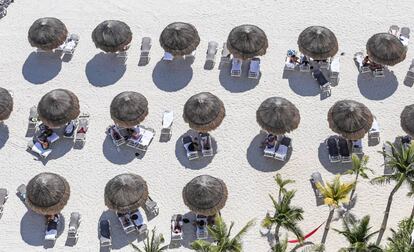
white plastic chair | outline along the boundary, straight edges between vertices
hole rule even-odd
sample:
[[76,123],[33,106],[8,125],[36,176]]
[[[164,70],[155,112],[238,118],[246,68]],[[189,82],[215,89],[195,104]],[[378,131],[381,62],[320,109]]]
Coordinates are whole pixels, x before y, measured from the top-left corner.
[[330,77],[331,79],[336,81],[336,84],[339,80],[340,66],[340,57],[335,57],[331,62],[330,70],[331,74]]
[[258,58],[253,58],[250,62],[250,67],[248,75],[248,78],[254,79],[258,79],[260,74],[260,59]]
[[164,111],[163,115],[162,124],[161,134],[162,136],[171,137],[172,133],[172,127],[174,116],[174,115],[173,111],[166,110],[168,111]]
[[371,139],[376,139],[379,143],[380,139],[380,127],[378,122],[375,117],[373,120],[372,126],[368,133],[368,137]]
[[232,60],[232,64],[231,75],[233,77],[240,77],[241,75],[242,69],[241,71],[242,65],[242,60],[237,58],[233,58]]
[[174,57],[171,53],[167,52],[165,52],[163,58],[164,61],[171,61],[175,58]]

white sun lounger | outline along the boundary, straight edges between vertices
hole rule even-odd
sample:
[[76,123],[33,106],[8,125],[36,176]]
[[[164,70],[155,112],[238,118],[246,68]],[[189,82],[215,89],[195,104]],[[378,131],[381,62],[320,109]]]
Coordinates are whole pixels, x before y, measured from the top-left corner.
[[146,211],[153,216],[157,216],[159,213],[159,208],[156,202],[150,197],[149,196],[146,202],[145,201],[145,206],[144,206]]
[[364,54],[362,52],[358,52],[354,54],[354,60],[358,63],[359,67],[359,71],[362,73],[366,73],[371,72],[371,71],[369,67],[370,66],[364,66],[363,64],[364,58]]
[[242,68],[241,70],[242,66],[242,60],[237,58],[233,58],[232,61],[231,76],[234,77],[239,77],[241,76]]
[[391,25],[389,28],[388,33],[389,33],[395,36],[398,36],[399,30],[400,29],[399,26],[395,25]]
[[189,148],[189,147],[193,142],[193,138],[191,136],[187,135],[182,138],[183,147],[184,147],[186,151],[187,157],[189,160],[193,160],[199,158],[198,152],[197,150],[191,151]]
[[99,223],[99,232],[100,246],[103,247],[109,247],[109,249],[112,245],[111,230],[111,228],[110,221],[106,219],[105,220],[101,220]]
[[276,159],[282,161],[286,161],[286,156],[287,158],[288,151],[291,145],[291,138],[284,136],[280,142],[279,146],[276,151],[274,157]]
[[290,61],[290,56],[286,56],[285,65],[285,70],[295,70],[296,64]]
[[362,141],[361,139],[353,141],[352,142],[352,151],[356,154],[363,154],[363,150]]
[[203,133],[201,134],[200,135],[200,140],[202,155],[205,157],[213,156],[214,155],[213,151],[212,144],[211,136],[207,133]]
[[171,53],[167,52],[165,52],[163,58],[164,61],[171,61],[175,58],[174,57]]
[[258,79],[260,74],[260,59],[258,58],[253,58],[250,62],[250,66],[248,74],[248,78],[254,79]]
[[118,219],[125,233],[128,234],[132,232],[136,231],[136,228],[134,224],[130,218],[128,214],[118,214]]
[[319,182],[323,187],[325,185],[321,175],[319,172],[315,172],[311,174],[311,178],[310,180],[314,188],[315,196],[320,199],[324,198],[323,197],[323,196],[319,190],[316,186]]
[[3,6],[0,6],[0,18],[1,18],[7,15],[7,8]]
[[57,232],[58,221],[49,221],[47,224],[45,234],[45,238],[43,238],[47,241],[55,241],[57,236],[58,230]]
[[133,139],[128,139],[127,144],[129,146],[137,149],[141,151],[147,151],[148,147],[152,141],[155,135],[155,130],[154,130],[150,128],[146,128],[142,126],[139,126],[135,129],[139,130],[140,136],[137,140]]
[[77,120],[73,120],[67,124],[64,130],[63,137],[66,138],[74,138],[76,132],[77,124]]
[[[204,240],[208,238],[208,228],[207,230],[208,219],[206,216],[198,215],[196,217],[196,235],[197,239],[202,240]],[[201,227],[198,223],[201,221],[205,222],[204,223],[203,227],[202,225]]]
[[404,82],[406,82],[410,80],[411,80],[412,83],[414,80],[414,59],[413,59],[408,71],[407,72]]
[[87,113],[82,113],[78,118],[78,125],[76,133],[75,141],[78,142],[84,143],[86,140],[86,134],[88,130],[89,124],[89,119],[90,115]]
[[373,76],[377,78],[381,78],[385,77],[385,71],[383,66],[382,68],[376,69],[373,71]]
[[40,157],[45,158],[47,158],[49,154],[53,151],[52,150],[51,148],[47,149],[44,149],[40,143],[38,141],[34,142],[32,141],[34,140],[30,140],[28,144],[28,148],[35,153],[37,153]]
[[166,137],[170,138],[172,134],[172,127],[174,116],[174,115],[173,111],[164,111],[163,115],[162,124],[161,135]]
[[373,121],[372,126],[368,133],[368,137],[371,139],[376,139],[379,143],[380,139],[380,127],[378,122],[375,117],[374,117]]
[[224,63],[230,63],[231,55],[231,54],[227,47],[227,43],[223,43],[223,46],[221,54],[221,62]]
[[115,146],[119,147],[120,146],[126,142],[124,137],[121,135],[120,130],[117,125],[115,125],[108,127],[107,131],[111,138]]
[[71,214],[68,231],[68,239],[72,239],[76,243],[79,237],[79,233],[78,230],[81,220],[81,216],[79,212],[72,212]]
[[[272,146],[267,145],[269,144],[265,144],[264,153],[264,157],[269,157],[273,158],[275,154],[277,145],[277,142],[274,142],[276,143]],[[265,139],[265,141],[268,139],[269,135],[270,134],[268,134]]]
[[132,221],[135,226],[135,227],[138,232],[138,236],[145,235],[149,234],[148,233],[148,230],[147,225],[146,225],[142,216],[142,215],[138,209],[136,212],[130,214],[131,221]]
[[150,60],[150,55],[149,57],[151,46],[152,48],[152,42],[150,37],[143,37],[141,43],[141,47],[140,62],[147,64]]
[[24,184],[22,184],[18,186],[17,190],[17,194],[23,202],[24,200],[25,202],[26,196],[26,185]]
[[38,115],[37,108],[36,106],[32,106],[30,109],[28,121],[28,128],[31,129],[35,129],[38,122]]
[[309,57],[306,56],[302,54],[301,56],[300,54],[300,64],[299,66],[300,72],[310,72],[310,62]]
[[329,71],[330,63],[330,59],[326,59],[325,61],[319,61],[319,63],[318,63],[320,67],[321,68],[328,69]]
[[218,50],[218,43],[214,41],[209,41],[208,44],[208,48],[206,54],[206,62],[211,62],[214,67],[215,60],[215,57]]
[[8,190],[4,188],[0,188],[0,220],[3,214],[4,208],[4,206],[8,198]]
[[331,62],[330,70],[331,74],[330,75],[330,79],[335,81],[335,83],[338,83],[339,79],[340,67],[340,57],[334,57],[332,61]]
[[181,241],[183,238],[183,231],[182,227],[184,223],[183,222],[183,218],[181,214],[176,214],[172,216],[171,221],[171,240],[174,241]]
[[384,174],[392,174],[393,171],[392,170],[389,164],[389,163],[391,160],[391,156],[393,155],[393,151],[391,146],[387,143],[384,143],[382,149],[384,153],[383,152],[384,160]]
[[410,35],[410,28],[406,27],[402,27],[400,31],[400,35],[399,38],[403,45],[407,47],[409,43]]
[[71,34],[66,41],[62,46],[60,49],[61,49],[64,54],[73,54],[79,42],[79,35],[75,34]]

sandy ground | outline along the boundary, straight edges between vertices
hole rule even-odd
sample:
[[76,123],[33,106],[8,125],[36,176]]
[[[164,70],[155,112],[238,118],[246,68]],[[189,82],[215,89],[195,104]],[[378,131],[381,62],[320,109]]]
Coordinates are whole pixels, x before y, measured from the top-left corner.
[[[405,61],[392,68],[384,79],[377,80],[359,75],[352,58],[354,52],[364,50],[367,39],[374,33],[386,31],[390,25],[408,26],[412,24],[412,0],[390,1],[286,1],[194,1],[188,0],[166,1],[97,1],[16,0],[9,8],[9,14],[0,21],[1,38],[0,85],[13,91],[15,96],[15,110],[0,132],[0,186],[8,189],[10,193],[0,225],[0,251],[43,251],[43,219],[27,209],[14,194],[16,187],[41,172],[48,171],[58,173],[65,177],[71,185],[71,198],[62,213],[66,219],[63,230],[52,251],[96,251],[100,248],[97,236],[97,222],[102,215],[111,217],[104,204],[103,195],[106,182],[118,173],[133,172],[141,175],[148,181],[151,196],[159,203],[160,214],[148,223],[150,229],[156,226],[169,242],[171,214],[189,212],[181,198],[181,190],[190,179],[201,174],[208,174],[222,178],[228,185],[229,197],[222,214],[227,222],[236,221],[236,230],[249,220],[255,218],[259,223],[271,205],[268,193],[277,193],[273,178],[277,171],[287,178],[295,179],[297,195],[293,203],[304,208],[305,214],[300,226],[307,233],[324,221],[328,215],[328,207],[317,206],[308,178],[313,171],[320,171],[325,180],[331,180],[336,173],[345,171],[348,167],[334,167],[329,164],[326,151],[321,143],[332,133],[326,120],[327,111],[334,102],[341,99],[354,99],[367,105],[379,120],[382,130],[382,141],[391,140],[402,132],[398,118],[404,106],[412,103],[412,89],[402,83],[413,55],[410,49]],[[92,116],[86,146],[80,150],[74,149],[67,141],[58,145],[47,162],[36,161],[25,149],[28,140],[25,136],[29,108],[38,102],[43,94],[55,88],[71,89],[79,98],[82,111],[88,111]],[[284,57],[287,49],[296,47],[297,36],[308,25],[325,25],[334,31],[340,44],[340,52],[347,53],[341,59],[341,79],[339,85],[333,88],[331,98],[320,100],[318,87],[309,75],[297,73],[283,77]],[[224,42],[231,28],[244,23],[253,23],[266,31],[269,41],[268,53],[262,58],[262,75],[259,82],[229,78],[229,69],[207,71],[203,69],[205,52],[209,40]],[[150,112],[143,124],[156,129],[158,134],[143,159],[136,159],[130,150],[118,153],[103,131],[110,124],[109,105],[115,95],[126,90],[139,91],[149,99]],[[179,138],[189,130],[182,118],[183,105],[190,96],[200,91],[209,91],[219,96],[225,103],[227,115],[222,124],[213,134],[218,146],[216,155],[209,159],[188,163]],[[258,146],[263,138],[255,119],[255,112],[262,101],[271,96],[282,96],[293,102],[300,110],[302,119],[299,128],[290,135],[293,139],[293,152],[288,163],[265,160]],[[27,41],[27,31],[34,20],[46,16],[59,17],[71,31],[80,35],[81,41],[71,62],[62,62],[54,56],[37,57]],[[177,63],[167,66],[159,61],[163,52],[158,42],[159,34],[165,26],[174,21],[192,22],[197,28],[202,39],[193,65]],[[90,35],[94,27],[104,19],[119,19],[130,25],[134,35],[126,67],[101,53],[95,48]],[[379,228],[391,186],[374,186],[361,179],[357,190],[358,202],[353,211],[360,217],[369,213],[374,229]],[[404,187],[395,195],[388,227],[396,227],[397,222],[411,211],[412,201],[405,196],[408,188]],[[74,247],[65,246],[68,222],[71,211],[79,211],[83,217],[78,244]],[[162,113],[166,109],[174,110],[175,114],[172,139],[167,143],[158,142]],[[260,236],[257,224],[244,239],[244,251],[268,251],[267,239]],[[153,38],[152,58],[148,66],[138,67],[139,44],[143,35]],[[365,153],[370,156],[369,166],[379,175],[383,171],[379,145],[369,148],[365,139]],[[132,251],[117,222],[113,218],[113,246],[115,250]],[[335,251],[347,242],[332,230],[327,239],[327,251]],[[309,241],[319,242],[323,233],[321,229]],[[190,226],[185,241],[190,241],[194,235]],[[331,227],[340,228],[340,222],[333,222]],[[189,251],[184,246],[174,251]],[[350,181],[353,177],[347,176],[343,179]]]

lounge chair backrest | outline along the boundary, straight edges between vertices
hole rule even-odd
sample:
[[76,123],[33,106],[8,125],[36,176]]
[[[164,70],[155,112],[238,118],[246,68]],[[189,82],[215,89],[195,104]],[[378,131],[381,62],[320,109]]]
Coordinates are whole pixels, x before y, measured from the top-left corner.
[[327,142],[329,154],[333,156],[334,156],[339,154],[339,152],[337,144],[337,140],[335,138],[331,137],[332,138],[329,138]]
[[78,228],[80,218],[80,214],[77,212],[72,212],[71,214],[69,226],[70,228],[73,227],[76,229]]
[[183,139],[183,144],[193,143],[191,142],[193,141],[191,137],[192,136],[184,136]]
[[350,154],[347,140],[346,140],[343,138],[339,138],[338,142],[340,154],[343,156],[349,156]]
[[282,139],[280,144],[285,146],[288,147],[290,146],[291,142],[292,139],[288,137],[283,137],[283,139]]
[[141,50],[144,51],[149,51],[151,48],[151,38],[149,37],[143,37],[142,39],[141,46]]
[[322,184],[323,186],[324,184],[324,183],[322,179],[321,174],[318,172],[314,172],[313,174],[312,172],[311,179],[312,177],[312,182],[316,185],[318,183]]
[[55,221],[49,221],[47,225],[47,231],[53,230],[57,230],[57,222]]
[[400,35],[406,37],[406,38],[410,38],[410,28],[406,27],[402,27],[400,31]]

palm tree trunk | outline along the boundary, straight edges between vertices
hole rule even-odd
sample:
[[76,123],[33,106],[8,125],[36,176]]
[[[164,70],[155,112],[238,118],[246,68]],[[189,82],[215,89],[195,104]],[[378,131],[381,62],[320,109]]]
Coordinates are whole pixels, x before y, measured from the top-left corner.
[[279,239],[279,234],[280,224],[277,224],[275,228],[275,233],[274,237],[275,235],[275,240],[276,244],[279,244],[280,240]]
[[414,216],[414,204],[413,206],[410,217],[410,222],[413,220]]
[[396,193],[401,185],[404,181],[404,177],[403,179],[400,179],[399,181],[393,189],[390,194],[388,198],[388,200],[384,215],[380,230],[376,241],[376,245],[379,246],[381,242],[383,236],[386,230],[390,210],[393,199],[394,194]]
[[350,198],[350,201],[352,201],[354,194],[355,193],[358,180],[359,176],[359,172],[357,172],[356,175],[355,180],[355,184],[351,192],[350,196],[349,200]]
[[332,220],[334,214],[335,208],[332,208],[329,213],[327,221],[326,220],[325,228],[321,242],[321,244],[325,244],[329,229],[330,229],[330,224]]

